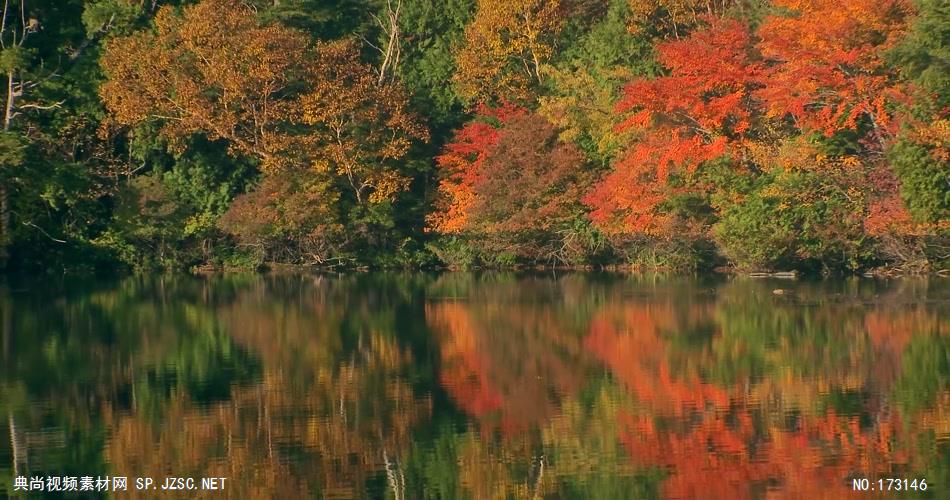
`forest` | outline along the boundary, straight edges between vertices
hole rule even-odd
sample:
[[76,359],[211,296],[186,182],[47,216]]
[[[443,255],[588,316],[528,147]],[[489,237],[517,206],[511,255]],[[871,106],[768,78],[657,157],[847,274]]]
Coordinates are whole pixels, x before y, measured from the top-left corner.
[[275,265],[362,268],[565,266],[570,267],[628,266],[674,270],[861,272],[884,269],[907,273],[945,272],[950,261],[950,4],[943,0],[47,0],[4,0],[0,33],[0,69],[6,84],[0,140],[0,263],[7,272],[54,273],[120,270],[250,269]]

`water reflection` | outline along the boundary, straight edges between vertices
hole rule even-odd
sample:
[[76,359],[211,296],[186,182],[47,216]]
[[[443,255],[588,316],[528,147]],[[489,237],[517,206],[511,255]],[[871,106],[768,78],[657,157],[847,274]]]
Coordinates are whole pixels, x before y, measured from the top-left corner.
[[[2,341],[0,404],[6,431],[0,442],[0,494],[14,494],[14,476],[31,476],[226,477],[229,498],[409,498],[836,498],[853,495],[850,478],[927,478],[928,491],[913,496],[938,498],[950,486],[949,291],[943,281],[779,283],[745,280],[696,280],[573,274],[562,276],[451,273],[439,275],[408,274],[231,276],[208,278],[135,278],[116,283],[75,283],[58,287],[14,284],[0,291]],[[197,491],[195,495],[221,498],[220,492]]]

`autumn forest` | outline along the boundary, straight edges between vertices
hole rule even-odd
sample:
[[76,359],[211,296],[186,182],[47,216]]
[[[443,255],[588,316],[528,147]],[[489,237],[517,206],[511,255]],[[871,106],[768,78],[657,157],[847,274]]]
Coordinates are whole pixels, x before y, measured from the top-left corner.
[[905,273],[942,272],[950,259],[950,3],[935,0],[3,0],[0,69],[6,83],[0,150],[0,260],[7,270],[33,272],[247,268],[278,264],[347,268],[388,268],[618,265],[679,270],[732,269],[742,271],[864,272],[883,269]]

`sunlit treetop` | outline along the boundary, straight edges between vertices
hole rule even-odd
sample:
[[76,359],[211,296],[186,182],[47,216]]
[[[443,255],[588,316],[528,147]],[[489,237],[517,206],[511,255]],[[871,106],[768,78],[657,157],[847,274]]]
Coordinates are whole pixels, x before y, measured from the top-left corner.
[[788,13],[768,17],[758,31],[761,40],[759,48],[769,64],[768,86],[756,95],[766,103],[768,115],[774,117],[791,116],[799,128],[816,130],[830,135],[840,130],[857,128],[862,120],[867,120],[879,139],[894,132],[893,102],[907,102],[904,86],[896,78],[897,74],[885,66],[885,52],[894,46],[905,33],[912,7],[907,0],[856,0],[845,2],[830,0],[774,0],[774,4]]
[[454,82],[460,94],[467,100],[474,103],[494,103],[501,100],[524,99],[528,97],[532,88],[543,80],[543,66],[553,55],[556,36],[563,26],[564,19],[560,0],[478,0],[475,17],[466,29],[464,42],[456,57],[457,69]]
[[101,98],[117,123],[130,126],[153,120],[162,122],[162,134],[175,142],[197,133],[207,134],[210,139],[225,139],[235,151],[261,159],[267,166],[276,166],[283,161],[280,154],[292,140],[285,126],[296,117],[298,110],[284,103],[285,97],[305,74],[303,63],[308,41],[303,34],[277,25],[263,26],[259,24],[252,10],[236,0],[207,0],[184,8],[181,13],[169,6],[161,8],[155,18],[155,31],[141,31],[129,36],[113,38],[106,45],[101,64],[108,80],[100,89]]

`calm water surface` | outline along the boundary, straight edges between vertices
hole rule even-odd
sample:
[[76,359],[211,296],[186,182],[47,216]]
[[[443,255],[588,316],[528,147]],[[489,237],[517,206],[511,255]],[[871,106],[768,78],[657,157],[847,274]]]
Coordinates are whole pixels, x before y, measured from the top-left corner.
[[583,275],[453,274],[389,274],[133,278],[114,282],[73,282],[61,287],[18,282],[0,288],[0,417],[0,497],[14,493],[14,476],[46,476],[227,477],[225,492],[195,491],[186,496],[216,498],[731,498],[870,498],[876,493],[852,493],[853,478],[925,478],[928,490],[910,497],[950,498],[950,288],[946,280],[793,282],[734,279],[674,279]]

